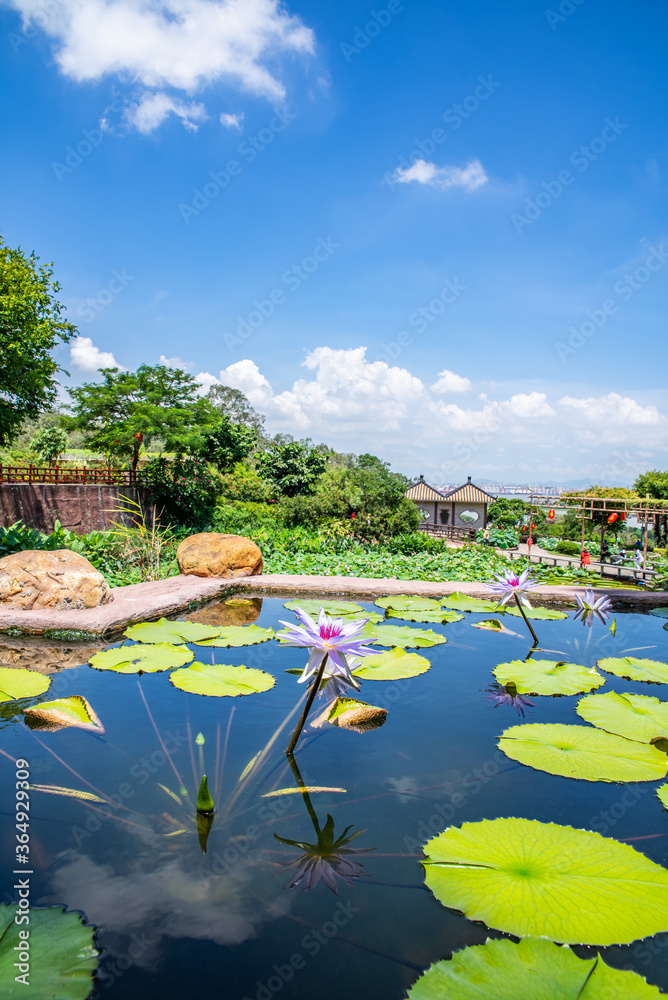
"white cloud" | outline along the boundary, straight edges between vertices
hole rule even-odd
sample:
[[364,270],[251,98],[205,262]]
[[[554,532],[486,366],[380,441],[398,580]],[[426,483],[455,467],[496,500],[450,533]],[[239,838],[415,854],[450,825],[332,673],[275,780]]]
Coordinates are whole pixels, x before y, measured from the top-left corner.
[[432,162],[418,159],[410,168],[396,168],[392,179],[399,183],[408,183],[415,182],[435,187],[444,190],[454,187],[462,188],[467,191],[473,191],[485,184],[488,180],[486,172],[478,159],[469,161],[464,168],[449,165],[439,168]]
[[225,127],[235,129],[241,132],[242,125],[244,118],[244,113],[242,112],[237,114],[227,113],[221,113],[219,119],[221,124]]
[[437,374],[439,375],[438,381],[431,386],[431,392],[446,394],[455,393],[462,393],[470,391],[472,387],[471,381],[467,378],[458,375],[447,369],[445,369]]
[[200,123],[207,120],[208,116],[203,104],[194,102],[187,104],[160,92],[156,93],[147,92],[142,95],[138,103],[131,104],[126,109],[124,115],[125,120],[143,134],[148,134],[160,125],[170,114],[174,114],[182,120],[185,128],[192,131],[196,131]]
[[193,367],[193,362],[184,362],[178,355],[170,358],[160,354],[159,360],[159,364],[171,368],[183,370],[187,370]]
[[78,336],[72,342],[70,348],[70,362],[81,371],[88,372],[94,372],[101,368],[111,368],[116,367],[123,371],[127,370],[115,360],[113,353],[100,351],[93,343],[91,338]]
[[[41,27],[54,42],[56,64],[64,75],[78,82],[96,82],[111,75],[159,91],[171,88],[191,95],[218,81],[241,88],[253,95],[265,97],[274,102],[283,101],[286,92],[277,61],[279,57],[314,52],[314,34],[299,18],[288,13],[280,0],[243,0],[239,3],[222,0],[60,0],[50,5],[41,0],[9,0],[11,6],[22,14],[24,25]],[[175,100],[167,107],[168,95],[159,93],[144,97],[134,117],[146,132],[152,123],[162,121],[168,113],[175,113],[193,126],[201,115]]]
[[[439,380],[429,387],[407,369],[366,359],[366,348],[336,349],[322,346],[307,353],[302,364],[307,373],[281,391],[275,389],[253,359],[243,359],[220,371],[219,381],[241,390],[266,418],[270,432],[285,432],[324,441],[342,451],[375,452],[409,474],[426,473],[437,483],[464,480],[467,475],[528,481],[579,478],[633,481],[638,467],[667,467],[666,434],[668,419],[655,407],[612,392],[596,397],[578,397],[540,391],[516,392],[492,400],[485,395],[468,407],[447,400],[447,393],[470,391],[470,379],[447,370],[439,372]],[[215,384],[215,377],[206,372],[197,377],[203,385]],[[645,457],[639,460],[639,430]]]

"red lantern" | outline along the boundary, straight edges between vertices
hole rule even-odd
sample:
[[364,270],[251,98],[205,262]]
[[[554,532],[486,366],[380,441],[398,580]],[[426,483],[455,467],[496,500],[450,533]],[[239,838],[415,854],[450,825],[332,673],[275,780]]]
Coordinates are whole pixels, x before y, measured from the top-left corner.
[[625,521],[627,517],[627,513],[623,513],[620,515],[620,519],[623,521]]
[[548,513],[548,520],[553,521],[555,517],[555,511],[554,509],[550,509]]
[[534,530],[536,526],[535,523],[532,523],[531,525],[531,529]]
[[608,523],[612,524],[613,523],[617,520],[618,516],[618,514],[617,513],[613,513],[609,515],[608,519]]
[[134,434],[134,439],[138,441],[141,441],[143,436],[141,432],[138,432]]

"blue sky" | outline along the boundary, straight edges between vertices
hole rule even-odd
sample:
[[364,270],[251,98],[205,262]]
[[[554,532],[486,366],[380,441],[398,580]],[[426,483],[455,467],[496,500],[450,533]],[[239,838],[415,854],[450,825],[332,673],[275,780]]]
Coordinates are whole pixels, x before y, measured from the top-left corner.
[[95,379],[99,365],[135,366],[176,358],[207,386],[217,380],[242,388],[267,418],[268,429],[323,440],[341,450],[374,451],[411,476],[423,473],[437,484],[466,478],[632,481],[645,468],[666,467],[665,312],[668,254],[665,42],[668,8],[655,0],[573,0],[469,4],[423,0],[366,2],[297,0],[283,7],[272,0],[7,0],[2,10],[4,109],[1,175],[3,239],[51,261],[80,338],[58,355],[75,384]]

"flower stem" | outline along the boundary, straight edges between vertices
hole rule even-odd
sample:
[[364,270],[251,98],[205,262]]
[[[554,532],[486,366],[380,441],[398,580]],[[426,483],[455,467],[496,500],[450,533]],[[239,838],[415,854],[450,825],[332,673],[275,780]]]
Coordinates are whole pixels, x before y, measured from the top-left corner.
[[314,682],[311,692],[309,693],[301,716],[285,752],[288,756],[292,754],[307,718],[312,705],[320,686],[324,673],[329,654],[327,653],[323,658]]
[[539,641],[537,636],[525,613],[522,605],[516,592],[514,595],[516,603],[525,622],[536,643]]

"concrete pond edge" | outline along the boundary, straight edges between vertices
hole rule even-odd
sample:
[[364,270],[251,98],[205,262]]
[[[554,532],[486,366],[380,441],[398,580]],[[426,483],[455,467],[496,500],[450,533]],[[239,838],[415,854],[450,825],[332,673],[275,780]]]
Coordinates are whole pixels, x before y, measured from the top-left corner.
[[[428,597],[446,596],[458,591],[470,596],[490,599],[490,592],[482,582],[399,580],[393,579],[270,574],[231,578],[205,578],[181,575],[162,580],[112,588],[113,602],[96,608],[80,610],[0,610],[0,635],[17,636],[41,636],[45,638],[73,642],[105,639],[111,641],[130,625],[194,610],[224,597],[241,594],[263,597],[299,594],[372,600],[381,596],[412,594]],[[623,588],[593,588],[596,594],[608,594],[616,611],[649,611],[652,607],[668,606],[668,592],[646,592]],[[575,595],[589,588],[582,586],[544,586],[537,588],[531,599],[539,605],[575,606]]]

